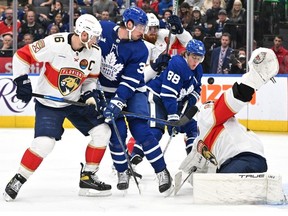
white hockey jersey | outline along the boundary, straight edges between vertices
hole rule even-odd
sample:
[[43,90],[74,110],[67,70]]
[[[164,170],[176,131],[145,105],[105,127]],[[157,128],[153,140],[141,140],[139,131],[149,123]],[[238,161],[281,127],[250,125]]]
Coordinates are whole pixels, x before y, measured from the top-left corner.
[[[150,45],[147,45],[147,47],[149,51],[149,56],[147,62],[150,62],[149,59],[152,61],[155,59],[162,53],[166,50],[168,38],[169,36],[169,30],[167,29],[159,29],[156,42],[155,41],[154,48],[152,45],[154,45],[148,42]],[[169,53],[173,55],[177,54],[178,53],[174,53],[171,49],[174,43],[178,40],[182,46],[184,48],[185,48],[187,44],[192,38],[191,34],[188,31],[184,30],[182,34],[178,34],[174,35],[175,34],[171,34],[169,46]]]
[[247,104],[235,98],[231,88],[221,95],[221,96],[215,103],[211,101],[204,104],[199,108],[199,112],[197,115],[197,119],[199,130],[199,135],[194,142],[194,147],[197,147],[198,153],[202,143],[207,146],[210,151],[215,157],[218,164],[218,168],[228,159],[233,157],[243,152],[251,152],[260,155],[264,158],[264,149],[261,140],[251,131],[247,131],[247,129],[240,124],[234,116],[237,113]]
[[[78,51],[73,50],[71,46],[71,40],[73,33],[57,33],[59,34],[54,34],[33,43],[25,46],[17,51],[13,57],[13,74],[14,78],[29,73],[31,64],[37,62],[43,62],[44,64],[41,70],[36,88],[35,89],[35,93],[68,99],[69,100],[78,101],[82,93],[96,88],[96,80],[100,72],[101,56],[101,50],[98,46],[94,46],[89,50],[85,48]],[[39,102],[47,106],[59,108],[67,106],[70,104],[57,102],[36,98]]]

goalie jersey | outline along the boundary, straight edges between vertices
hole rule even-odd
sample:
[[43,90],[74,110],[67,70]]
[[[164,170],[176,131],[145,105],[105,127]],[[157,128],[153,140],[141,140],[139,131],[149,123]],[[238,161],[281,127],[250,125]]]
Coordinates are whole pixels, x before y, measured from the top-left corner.
[[198,150],[202,147],[201,143],[207,146],[208,150],[214,155],[219,168],[226,160],[244,152],[250,152],[265,157],[263,145],[260,139],[252,131],[248,131],[244,126],[239,123],[235,116],[247,103],[241,101],[235,98],[233,94],[232,88],[231,88],[224,92],[216,102],[210,101],[202,105],[199,109],[200,111],[197,115],[197,119],[200,135],[194,140],[194,145]]
[[[100,72],[101,49],[95,45],[89,50],[85,48],[77,51],[72,49],[71,44],[71,40],[73,33],[59,33],[48,36],[45,38],[25,46],[17,51],[13,58],[13,74],[14,78],[24,75],[29,73],[31,64],[37,62],[43,62],[44,64],[41,70],[35,92],[40,94],[63,98],[74,101],[79,101],[81,93],[91,90],[96,89],[96,79]],[[42,99],[36,98],[39,102],[47,106],[59,108],[67,106],[70,104]]]

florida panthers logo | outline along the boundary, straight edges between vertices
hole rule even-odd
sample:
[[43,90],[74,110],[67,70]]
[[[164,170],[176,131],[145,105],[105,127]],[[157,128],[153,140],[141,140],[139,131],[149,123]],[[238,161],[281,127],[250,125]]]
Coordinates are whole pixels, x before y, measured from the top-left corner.
[[80,70],[74,69],[70,69],[64,68],[66,69],[61,69],[60,72],[58,80],[58,86],[59,90],[63,96],[67,96],[68,95],[72,92],[76,90],[84,80],[84,74]]
[[202,140],[199,140],[197,144],[197,151],[201,154],[202,154],[205,159],[209,161],[213,164],[217,166],[218,164],[218,163],[215,156],[214,156]]

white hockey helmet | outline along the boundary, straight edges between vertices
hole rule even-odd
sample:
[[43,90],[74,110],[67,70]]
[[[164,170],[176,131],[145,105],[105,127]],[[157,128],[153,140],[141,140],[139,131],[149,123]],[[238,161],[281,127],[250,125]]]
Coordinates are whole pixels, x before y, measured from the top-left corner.
[[[90,14],[83,14],[77,19],[75,24],[75,28],[74,32],[80,37],[81,42],[85,44],[87,48],[87,45],[91,39],[92,39],[95,35],[97,39],[101,36],[102,30],[102,28],[99,22],[96,17]],[[86,42],[84,42],[81,40],[81,36],[82,32],[86,32],[88,35],[88,41]]]
[[147,13],[148,21],[147,26],[158,26],[159,28],[160,24],[159,19],[157,18],[155,14],[151,13]]
[[147,13],[148,21],[145,32],[147,34],[149,30],[149,27],[158,27],[158,28],[160,27],[160,23],[159,20],[154,13]]

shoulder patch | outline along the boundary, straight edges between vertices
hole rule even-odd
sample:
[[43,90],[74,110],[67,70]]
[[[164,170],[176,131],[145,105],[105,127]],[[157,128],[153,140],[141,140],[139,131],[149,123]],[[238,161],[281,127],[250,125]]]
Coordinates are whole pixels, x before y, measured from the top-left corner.
[[36,53],[40,50],[45,47],[45,43],[43,39],[41,39],[32,44],[32,49],[34,53]]

